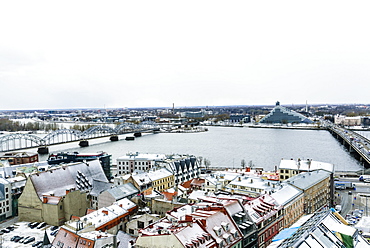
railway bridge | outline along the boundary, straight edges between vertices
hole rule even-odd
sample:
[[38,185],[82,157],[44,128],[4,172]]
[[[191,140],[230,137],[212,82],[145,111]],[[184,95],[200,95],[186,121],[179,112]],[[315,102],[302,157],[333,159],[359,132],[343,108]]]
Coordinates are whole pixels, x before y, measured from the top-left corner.
[[91,139],[103,137],[110,137],[110,141],[118,141],[118,135],[128,133],[134,133],[134,137],[139,137],[144,132],[154,132],[159,131],[159,127],[157,123],[148,121],[139,124],[125,123],[119,125],[114,128],[104,125],[96,125],[82,132],[78,130],[70,129],[61,129],[53,131],[42,137],[32,134],[25,134],[17,133],[5,135],[0,137],[0,152],[12,151],[16,150],[34,148],[38,148],[38,152],[41,154],[48,154],[48,146],[71,142],[79,141],[79,146],[88,146],[88,140]]

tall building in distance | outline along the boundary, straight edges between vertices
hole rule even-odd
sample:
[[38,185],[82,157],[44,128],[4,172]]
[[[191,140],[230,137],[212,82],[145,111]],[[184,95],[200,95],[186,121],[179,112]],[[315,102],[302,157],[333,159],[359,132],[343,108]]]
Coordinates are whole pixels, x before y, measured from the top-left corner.
[[286,108],[280,105],[280,102],[278,101],[272,111],[263,118],[261,119],[259,123],[270,124],[281,123],[279,124],[296,123],[303,123],[310,124],[314,122],[303,115],[292,110]]

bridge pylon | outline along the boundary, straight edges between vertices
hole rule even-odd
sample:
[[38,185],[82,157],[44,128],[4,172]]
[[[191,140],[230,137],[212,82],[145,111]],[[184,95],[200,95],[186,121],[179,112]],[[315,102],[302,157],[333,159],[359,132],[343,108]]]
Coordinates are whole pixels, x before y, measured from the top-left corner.
[[47,146],[42,146],[38,148],[37,152],[40,154],[49,154],[49,150]]
[[134,135],[134,137],[141,137],[142,135],[142,133],[140,132],[135,132]]
[[90,146],[89,145],[89,144],[88,140],[82,140],[79,142],[79,146],[84,147]]

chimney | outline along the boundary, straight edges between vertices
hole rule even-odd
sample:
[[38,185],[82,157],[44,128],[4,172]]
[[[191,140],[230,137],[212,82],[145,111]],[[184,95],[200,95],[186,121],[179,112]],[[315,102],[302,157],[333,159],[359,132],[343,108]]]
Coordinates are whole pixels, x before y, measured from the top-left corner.
[[191,218],[193,217],[189,215],[185,215],[185,221],[187,222],[191,222],[193,218]]
[[70,194],[70,189],[67,189],[66,192],[66,196],[69,192]]
[[48,201],[48,200],[47,196],[43,196],[43,203],[47,203]]
[[108,215],[108,211],[106,210],[102,210],[102,212],[104,215]]

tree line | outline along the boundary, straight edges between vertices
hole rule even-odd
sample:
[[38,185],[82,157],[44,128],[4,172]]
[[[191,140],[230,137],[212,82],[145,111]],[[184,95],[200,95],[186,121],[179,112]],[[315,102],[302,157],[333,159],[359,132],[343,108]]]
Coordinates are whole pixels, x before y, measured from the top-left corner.
[[53,123],[46,123],[48,124],[41,122],[34,122],[22,123],[17,121],[13,121],[6,118],[1,118],[0,121],[0,130],[3,131],[13,132],[22,131],[31,131],[44,130],[46,131],[57,130],[58,128],[57,124]]
[[[17,121],[13,121],[6,118],[0,118],[0,131],[14,132],[21,131],[37,131],[42,130],[47,132],[50,131],[54,131],[60,129],[60,127],[55,123],[33,122],[22,123]],[[96,125],[89,124],[87,125],[74,125],[69,128],[71,129],[78,130],[82,132]]]

